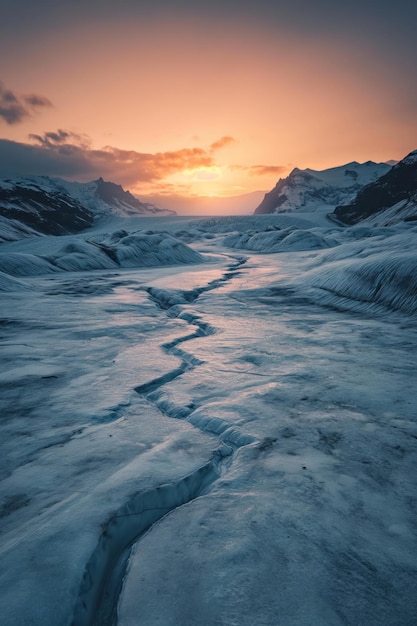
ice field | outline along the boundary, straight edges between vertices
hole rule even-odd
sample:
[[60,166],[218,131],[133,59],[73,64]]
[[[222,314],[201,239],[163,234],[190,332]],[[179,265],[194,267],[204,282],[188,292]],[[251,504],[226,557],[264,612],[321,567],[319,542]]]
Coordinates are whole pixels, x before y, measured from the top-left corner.
[[0,423],[0,621],[3,626],[139,626],[413,626],[417,616],[416,421],[417,341],[417,227],[411,223],[388,227],[339,227],[322,216],[284,215],[192,219],[174,217],[115,219],[75,236],[30,238],[0,245],[1,418]]

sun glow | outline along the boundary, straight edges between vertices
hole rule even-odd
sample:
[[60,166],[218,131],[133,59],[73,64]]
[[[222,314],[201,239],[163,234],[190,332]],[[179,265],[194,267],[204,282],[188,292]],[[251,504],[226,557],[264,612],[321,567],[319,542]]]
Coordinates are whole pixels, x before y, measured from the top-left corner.
[[211,181],[218,180],[222,177],[222,168],[219,166],[212,166],[208,167],[200,167],[195,169],[189,170],[185,170],[182,174],[186,180],[196,182],[207,182]]
[[167,178],[167,182],[174,187],[184,190],[186,189],[188,194],[192,196],[220,196],[224,194],[224,178],[227,168],[217,165],[211,166],[204,166],[193,168],[183,170]]

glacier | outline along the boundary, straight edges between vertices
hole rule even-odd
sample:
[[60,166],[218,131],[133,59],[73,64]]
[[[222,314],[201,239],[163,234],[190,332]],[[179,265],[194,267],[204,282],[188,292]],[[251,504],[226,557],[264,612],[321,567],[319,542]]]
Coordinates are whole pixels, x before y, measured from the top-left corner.
[[275,626],[415,624],[417,587],[415,516],[417,327],[417,227],[411,222],[386,227],[367,225],[342,227],[314,213],[307,216],[295,213],[221,218],[113,217],[75,235],[31,237],[0,244],[1,419],[0,424],[0,610],[4,626],[173,625]]

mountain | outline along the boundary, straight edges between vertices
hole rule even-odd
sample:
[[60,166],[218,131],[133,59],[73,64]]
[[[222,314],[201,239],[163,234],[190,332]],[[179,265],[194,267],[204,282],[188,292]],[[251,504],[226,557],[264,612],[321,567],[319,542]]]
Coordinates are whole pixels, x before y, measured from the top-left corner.
[[255,210],[255,214],[285,213],[294,211],[307,212],[321,212],[325,215],[338,205],[348,202],[354,198],[360,189],[387,172],[391,166],[387,164],[369,161],[363,164],[354,162],[341,166],[319,171],[308,169],[303,170],[296,168],[285,179],[280,179],[274,189],[266,194],[262,202]]
[[10,179],[0,181],[0,213],[3,239],[19,239],[24,235],[44,234],[59,235],[81,231],[92,225],[94,221],[94,213],[69,194],[54,181],[46,177]]
[[91,226],[97,218],[109,215],[130,216],[165,215],[175,213],[140,201],[119,185],[99,179],[88,183],[78,183],[41,176],[0,179],[0,241],[9,241],[39,234],[56,235],[79,232]]
[[417,149],[408,155],[377,180],[363,188],[351,202],[337,207],[332,215],[339,222],[350,225],[365,220],[376,225],[390,225],[404,220],[409,221],[417,220]]
[[70,195],[78,200],[96,215],[104,215],[111,214],[126,217],[133,217],[141,215],[170,215],[175,214],[175,210],[161,209],[154,204],[140,201],[128,191],[125,191],[122,186],[114,183],[105,181],[100,177],[99,179],[88,183],[81,183],[59,180],[59,185],[67,191]]

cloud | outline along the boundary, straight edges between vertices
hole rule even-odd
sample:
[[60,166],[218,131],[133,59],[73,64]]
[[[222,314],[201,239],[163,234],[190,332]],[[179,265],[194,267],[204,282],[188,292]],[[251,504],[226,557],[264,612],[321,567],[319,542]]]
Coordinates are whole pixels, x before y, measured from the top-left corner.
[[100,149],[92,149],[89,137],[61,128],[54,131],[49,131],[42,134],[31,134],[29,143],[22,143],[0,138],[0,176],[21,176],[40,175],[87,182],[101,177],[117,182],[139,194],[156,192],[163,195],[183,194],[187,196],[192,195],[195,181],[213,181],[220,177],[220,171],[238,171],[250,176],[279,175],[288,169],[283,166],[269,166],[261,165],[245,166],[237,165],[229,167],[217,165],[212,149],[213,145],[225,145],[232,142],[224,137],[216,141],[207,148],[195,147],[163,152],[149,153],[122,149],[112,146],[106,146]]
[[247,168],[249,174],[254,176],[275,175],[279,175],[287,171],[288,168],[280,165],[276,166],[266,165],[255,165]]
[[28,116],[29,114],[13,93],[3,87],[2,83],[0,83],[0,116],[6,123],[10,125],[18,123]]
[[26,95],[22,96],[22,98],[26,103],[27,104],[32,107],[41,107],[45,106],[49,107],[52,106],[52,102],[47,98],[38,94],[28,94],[30,95]]
[[235,165],[230,168],[234,170],[246,171],[249,175],[254,176],[260,176],[269,175],[267,176],[275,175],[279,175],[288,171],[288,167],[280,165],[261,165],[245,166]]
[[29,134],[29,138],[35,142],[46,148],[52,148],[58,145],[68,144],[71,140],[71,144],[78,147],[87,148],[90,146],[91,142],[87,135],[82,135],[62,129],[58,129],[57,131],[45,132],[42,136],[37,134]]
[[155,183],[181,171],[214,166],[215,162],[210,152],[202,148],[183,148],[176,151],[159,152],[154,154],[121,149],[110,146],[97,150],[91,148],[88,138],[63,129],[52,132],[47,132],[42,135],[30,135],[31,143],[20,143],[0,138],[0,174],[4,176],[17,174],[22,175],[42,175],[62,177],[85,182],[102,176],[126,185],[133,185],[143,183]]
[[237,142],[237,140],[230,136],[223,136],[218,140],[212,143],[210,146],[211,151],[215,151],[222,148]]
[[0,119],[2,119],[9,125],[17,124],[22,122],[28,117],[30,117],[37,108],[42,107],[52,106],[51,101],[45,97],[37,94],[31,94],[19,96],[10,90],[4,87],[3,83],[0,82]]

